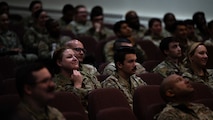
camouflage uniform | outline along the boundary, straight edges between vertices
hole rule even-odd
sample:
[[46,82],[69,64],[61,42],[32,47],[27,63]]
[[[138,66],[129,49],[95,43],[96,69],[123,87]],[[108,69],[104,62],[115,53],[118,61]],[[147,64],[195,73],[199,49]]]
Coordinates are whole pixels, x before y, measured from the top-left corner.
[[213,39],[211,38],[207,40],[203,43],[207,46],[213,46]]
[[65,43],[71,39],[69,36],[62,36],[58,39],[56,39],[50,36],[49,35],[47,40],[40,41],[38,44],[38,54],[39,58],[44,59],[50,59],[54,51],[55,50],[59,48],[64,46]]
[[29,53],[33,53],[37,55],[38,55],[38,45],[40,41],[48,41],[48,34],[46,29],[40,29],[34,26],[32,27],[28,30],[26,32],[24,35],[23,39],[24,49],[25,47],[25,52]]
[[212,120],[213,118],[213,112],[207,107],[202,104],[194,103],[189,103],[189,105],[180,104],[174,103],[168,103],[167,105],[160,114],[157,120]]
[[97,79],[96,76],[90,74],[84,73],[86,72],[81,71],[81,75],[83,76],[82,88],[75,88],[74,85],[73,81],[69,78],[66,77],[61,74],[59,74],[55,75],[54,79],[53,79],[56,85],[56,91],[66,91],[75,93],[76,95],[80,97],[82,104],[85,108],[87,111],[88,100],[87,102],[88,94],[93,90],[99,88],[101,88],[101,84],[100,83]]
[[64,28],[67,27],[68,24],[61,18],[56,21],[59,23],[60,27]]
[[115,35],[114,34],[113,31],[105,27],[102,28],[100,32],[96,32],[94,28],[93,27],[91,28],[84,34],[92,37],[98,42],[102,40],[105,40],[111,36]]
[[37,56],[32,54],[25,54],[25,58],[22,54],[23,53],[17,53],[9,51],[12,49],[16,49],[17,48],[22,49],[22,46],[18,38],[17,34],[12,31],[9,30],[9,31],[1,33],[0,34],[0,54],[3,55],[9,55],[9,57],[13,60],[18,63],[21,63],[27,61],[35,61],[37,58]]
[[46,107],[45,111],[37,111],[29,106],[26,102],[25,104],[22,100],[22,102],[20,102],[17,108],[17,112],[14,119],[21,120],[65,120],[64,116],[63,115],[60,111],[53,107],[47,106]]
[[160,45],[161,40],[165,37],[163,35],[159,36],[149,35],[148,36],[144,36],[143,40],[150,40],[155,46],[159,47]]
[[[114,57],[113,59],[114,52],[113,47],[115,40],[113,40],[108,42],[107,42],[104,47],[104,53],[106,60],[104,61],[109,62],[113,62],[114,60],[113,61]],[[139,45],[135,45],[132,47],[134,47],[136,52],[137,58],[137,62],[142,63],[146,58],[146,54],[145,53]]]
[[146,33],[146,28],[142,26],[141,27],[140,25],[139,30],[132,29],[132,37],[133,35],[136,40],[137,40],[144,37],[145,31]]
[[85,34],[88,29],[92,27],[92,25],[90,21],[87,21],[85,25],[78,23],[74,21],[72,21],[67,27],[67,29],[72,31],[74,33],[72,34],[79,35]]
[[[110,75],[114,74],[116,69],[115,64],[116,63],[112,62],[110,63],[105,67],[103,71],[103,75]],[[143,73],[146,73],[146,71],[144,67],[139,63],[136,63],[136,75]]]
[[211,69],[204,70],[205,74],[204,72],[204,76],[199,76],[195,74],[194,73],[192,69],[191,68],[187,68],[186,72],[184,72],[183,76],[182,74],[183,77],[188,79],[193,82],[196,82],[203,83],[208,86],[212,88],[213,88],[213,70]]
[[80,71],[82,71],[89,74],[94,75],[100,75],[100,74],[95,67],[89,64],[80,64]]
[[156,66],[153,70],[154,73],[158,73],[164,77],[164,78],[172,74],[176,74],[181,75],[186,71],[186,69],[183,64],[179,63],[180,64],[175,64],[173,61],[168,58],[166,58],[166,59]]
[[29,16],[27,17],[22,20],[22,24],[24,25],[24,29],[27,30],[31,27],[33,26],[34,22],[34,20],[32,16]]
[[132,75],[130,78],[130,80],[126,80],[124,79],[116,73],[112,75],[111,75],[105,80],[101,83],[103,88],[116,88],[122,91],[126,97],[131,107],[134,107],[132,106],[133,104],[133,98],[134,90],[141,85],[147,85],[141,78],[136,76],[137,75]]

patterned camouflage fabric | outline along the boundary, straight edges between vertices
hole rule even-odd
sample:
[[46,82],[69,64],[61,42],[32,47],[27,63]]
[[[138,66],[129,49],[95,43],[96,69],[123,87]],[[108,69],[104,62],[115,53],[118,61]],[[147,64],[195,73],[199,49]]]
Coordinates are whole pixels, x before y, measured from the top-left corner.
[[133,103],[133,98],[134,90],[141,85],[147,85],[141,78],[136,76],[137,75],[132,75],[130,78],[130,80],[126,80],[120,76],[116,73],[113,75],[111,75],[105,80],[101,83],[103,88],[116,88],[122,91],[126,97],[131,107],[132,107]]
[[100,83],[97,79],[96,76],[89,74],[85,73],[81,71],[81,76],[82,74],[83,78],[82,88],[75,88],[74,85],[73,81],[71,79],[67,78],[61,74],[59,74],[55,75],[54,79],[53,79],[56,85],[56,91],[66,91],[75,93],[76,95],[80,97],[82,103],[86,110],[88,103],[87,98],[89,93],[94,89],[101,88],[101,84]]
[[74,21],[73,21],[68,25],[67,25],[66,29],[70,30],[74,33],[72,34],[79,35],[85,34],[88,29],[92,27],[92,25],[90,21],[87,21],[86,24],[82,25],[84,24],[80,24]]
[[80,64],[80,71],[84,71],[82,72],[93,75],[100,75],[100,74],[95,67],[89,64]]
[[38,55],[38,45],[40,41],[47,41],[48,39],[48,34],[46,29],[41,29],[37,28],[34,26],[32,27],[28,30],[26,32],[24,35],[23,40],[23,44],[26,52],[29,53],[33,53],[37,55]]
[[183,76],[182,74],[183,77],[188,79],[193,82],[196,82],[203,83],[208,86],[212,88],[213,90],[213,70],[211,69],[204,70],[205,74],[204,72],[204,76],[199,76],[195,74],[194,73],[192,69],[188,68],[187,68],[186,72],[184,72]]
[[170,75],[176,73],[174,74],[182,75],[186,70],[186,69],[183,64],[180,63],[178,64],[173,63],[172,60],[171,60],[167,58],[166,59],[156,66],[153,70],[154,73],[158,73],[164,77],[166,77]]
[[[114,74],[116,69],[115,64],[116,63],[112,62],[110,63],[105,67],[103,71],[103,75],[110,75]],[[136,75],[143,73],[146,73],[146,69],[139,63],[136,63]]]
[[213,120],[213,111],[211,111],[207,106],[206,108],[203,104],[191,103],[187,105],[181,104],[169,103],[163,110],[160,114],[157,120]]
[[86,31],[85,35],[91,36],[92,37],[98,42],[102,40],[105,40],[111,36],[115,35],[114,34],[113,31],[105,27],[103,27],[100,32],[96,32],[94,28],[91,28],[87,31]]
[[64,46],[65,43],[71,39],[69,36],[62,36],[58,39],[53,38],[49,36],[48,35],[48,39],[41,41],[38,43],[38,54],[39,58],[44,59],[50,59],[54,51],[55,50],[59,48]]
[[45,110],[37,111],[36,110],[32,108],[27,104],[22,101],[23,102],[20,102],[17,108],[17,116],[16,114],[15,119],[20,120],[66,120],[61,112],[57,110],[57,109],[53,107],[47,106]]

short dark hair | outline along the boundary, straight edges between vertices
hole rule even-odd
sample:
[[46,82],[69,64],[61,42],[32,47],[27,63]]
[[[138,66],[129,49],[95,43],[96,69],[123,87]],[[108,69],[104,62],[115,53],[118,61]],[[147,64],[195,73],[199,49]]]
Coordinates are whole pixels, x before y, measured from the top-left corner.
[[39,0],[35,0],[31,2],[29,6],[29,10],[32,11],[33,6],[36,4],[41,4],[43,3]]
[[166,13],[163,18],[163,22],[165,23],[170,15],[174,17],[175,19],[175,15],[174,14],[169,12],[170,13]]
[[125,59],[126,54],[136,54],[135,49],[132,47],[121,47],[121,48],[116,50],[114,54],[114,61],[116,68],[117,71],[117,62],[123,63]]
[[63,15],[67,13],[69,11],[74,11],[74,6],[70,4],[66,4],[66,6],[65,4],[62,11]]
[[204,17],[205,17],[205,13],[201,11],[196,12],[194,13],[192,18],[195,23],[197,22],[197,17],[200,15]]
[[29,64],[25,64],[18,67],[16,71],[16,87],[18,92],[21,97],[24,95],[24,85],[29,85],[34,86],[36,84],[36,80],[35,75],[34,77],[32,73],[35,71],[38,71],[46,67],[43,64],[39,63],[27,63]]
[[174,33],[177,29],[178,26],[182,25],[186,26],[187,25],[183,22],[185,21],[183,21],[179,20],[181,21],[177,21],[172,25],[171,30],[171,32]]
[[190,25],[194,26],[195,25],[193,20],[189,19],[185,19],[187,20],[184,20],[184,22],[186,25]]
[[148,27],[151,28],[153,26],[154,22],[157,22],[155,21],[162,23],[160,19],[158,18],[151,18],[148,23]]
[[124,20],[123,20],[116,22],[113,27],[113,30],[115,34],[119,32],[120,32],[121,26],[126,23],[126,24],[128,23]]
[[131,43],[131,41],[129,39],[125,38],[120,38],[116,40],[115,41],[113,45],[113,50],[116,51],[117,49],[121,49],[119,48],[124,46],[121,46],[121,43]]
[[165,50],[169,50],[169,44],[172,42],[178,42],[178,40],[176,38],[172,37],[167,37],[163,39],[162,39],[160,43],[160,46],[159,47],[162,53],[163,53],[163,55]]
[[96,6],[92,8],[90,16],[90,20],[93,20],[94,17],[103,15],[103,8],[100,6]]

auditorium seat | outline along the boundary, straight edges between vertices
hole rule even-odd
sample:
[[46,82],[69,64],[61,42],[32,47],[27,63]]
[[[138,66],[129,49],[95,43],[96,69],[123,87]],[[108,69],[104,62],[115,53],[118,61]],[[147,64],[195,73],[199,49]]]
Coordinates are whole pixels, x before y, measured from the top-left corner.
[[18,94],[16,87],[16,83],[15,78],[9,78],[5,79],[1,81],[2,91],[0,91],[0,94]]
[[137,120],[133,112],[129,109],[125,108],[120,108],[120,107],[118,108],[107,108],[103,110],[100,111],[97,115],[97,120]]
[[131,110],[131,109],[127,100],[123,93],[119,90],[115,88],[102,88],[100,89],[96,89],[91,92],[88,97],[88,107],[89,119],[92,120],[97,120],[97,115],[102,113],[99,113],[103,110],[111,108],[125,108]]
[[163,80],[163,77],[157,73],[144,73],[137,75],[138,76],[149,85],[160,85]]
[[162,61],[158,60],[147,60],[143,62],[142,65],[146,70],[146,71],[150,72]]
[[155,115],[161,111],[165,106],[166,105],[162,98],[161,97],[159,91],[159,85],[148,85],[146,86],[141,86],[136,89],[133,98],[133,110],[138,120],[153,120]]
[[63,114],[67,119],[68,120],[88,120],[88,118],[83,106],[82,105],[79,98],[77,96],[70,92],[56,92],[56,97],[50,102],[50,106],[56,107],[57,109],[63,113]]

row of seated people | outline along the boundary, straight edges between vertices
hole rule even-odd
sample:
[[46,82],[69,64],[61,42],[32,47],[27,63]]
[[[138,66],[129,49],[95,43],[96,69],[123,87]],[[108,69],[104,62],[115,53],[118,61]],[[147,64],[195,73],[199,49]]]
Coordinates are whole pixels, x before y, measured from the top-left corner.
[[[55,98],[48,104],[60,110],[67,120],[74,120],[72,119],[81,120],[104,120],[108,119],[113,120],[121,119],[126,120],[153,120],[156,118],[166,105],[166,102],[161,98],[160,91],[160,85],[149,85],[147,86],[141,86],[136,89],[134,93],[133,112],[128,103],[128,102],[124,96],[118,89],[112,88],[106,88],[98,89],[91,91],[88,97],[88,113],[86,113],[81,103],[79,98],[71,92],[57,92]],[[190,99],[190,102],[201,103],[213,110],[213,106],[212,101],[213,97],[212,90],[208,87],[202,84],[198,83],[194,83],[193,86],[195,90],[194,91],[192,99]],[[1,110],[0,110],[2,118],[8,119],[17,106],[20,101],[20,97],[16,94],[8,94],[6,95],[1,95],[0,100]]]
[[[33,51],[33,53],[42,55],[45,54],[43,57],[49,57],[51,54],[51,50],[55,48],[55,44],[52,44],[51,45],[52,40],[44,41],[47,42],[46,45],[42,42],[41,45],[45,46],[45,47],[48,51],[48,53],[44,53],[38,50],[34,49],[34,47],[38,44],[36,40],[34,40],[35,37],[35,39],[39,38],[38,42],[39,41],[44,38],[48,35],[45,35],[42,37],[38,35],[34,34],[38,32],[32,31],[30,32],[26,32],[26,34],[29,33],[29,35],[24,35],[21,39],[23,38],[23,42],[22,42],[25,49],[25,51],[32,53]],[[134,16],[137,18],[138,18],[137,14],[135,12],[131,11],[126,15],[126,26],[125,24],[115,29],[119,29],[124,26],[125,27],[125,31],[128,31],[128,33],[132,32],[133,33],[128,35],[126,34],[122,36],[118,36],[119,37],[130,37],[129,39],[132,40],[133,45],[134,43],[134,39],[130,39],[131,37],[135,38],[141,38],[141,36],[139,37],[136,36],[138,35],[132,35],[134,32],[130,30],[133,29],[134,23],[128,23],[132,20],[130,19],[133,15]],[[85,47],[88,51],[89,52],[94,53],[94,51],[96,47],[94,40],[93,41],[85,40],[82,37],[81,41],[85,42]],[[174,36],[175,36],[179,39],[186,41],[186,30],[185,31],[183,35],[179,33],[179,27],[174,27]],[[47,15],[45,11],[42,11],[41,9],[36,12],[34,14],[36,18],[37,19],[40,17],[43,17],[45,19],[47,18]],[[159,20],[153,19],[151,19],[149,24],[150,28],[151,31],[153,29],[151,29],[154,25],[156,21],[158,25],[160,23]],[[86,10],[84,6],[78,6],[80,7],[76,7],[76,11],[81,10],[85,11],[80,13],[88,13],[84,10]],[[97,15],[103,15],[102,10],[100,7],[96,7],[97,10],[93,10],[91,11],[97,12],[101,12]],[[40,8],[42,8],[42,3],[40,2],[36,2],[30,6],[32,9],[34,4],[39,4],[40,6]],[[40,23],[36,23],[45,27],[45,21],[46,20],[41,20]],[[56,36],[56,31],[52,31],[52,33],[50,32],[51,35],[53,32],[53,35],[49,37],[55,38],[54,37],[58,37],[58,35]],[[156,45],[159,45],[160,40],[155,40],[152,42]],[[122,35],[122,34],[118,32],[121,30],[117,30],[113,29],[117,37],[118,33],[119,34]],[[47,30],[49,29],[53,29],[56,27],[57,27],[54,22],[53,28],[47,28]],[[181,27],[183,26],[186,28],[186,25],[181,23],[181,26],[179,22],[178,22]],[[92,12],[91,12],[91,16],[96,14]],[[73,38],[72,34],[70,32],[69,38],[70,36]],[[150,41],[149,37],[144,37],[144,39],[149,39]],[[180,36],[184,36],[185,38],[180,38]],[[22,30],[20,29],[16,30],[18,31],[18,32]],[[143,32],[140,32],[141,34],[145,32],[142,30]],[[202,16],[201,12],[198,16],[200,15]],[[93,37],[95,37],[95,35],[90,36]],[[30,57],[32,61],[32,56],[30,56]],[[54,42],[52,43],[55,43],[55,40],[53,39]],[[42,50],[45,48],[41,47]],[[75,33],[73,29],[72,31],[74,33]],[[93,17],[97,17],[98,16],[93,16]],[[82,30],[78,30],[76,31],[80,31]],[[160,37],[161,39],[164,37]],[[64,38],[62,41],[62,43],[64,39],[66,41]],[[188,41],[189,43],[192,41]],[[104,53],[108,53],[107,51]],[[95,54],[95,56],[99,56],[97,55]],[[39,22],[38,21],[38,20],[35,21]],[[17,27],[14,28],[17,29]],[[78,29],[78,28],[79,27],[75,28]],[[44,31],[43,31],[43,32],[47,33]],[[186,44],[184,43],[183,43],[184,45]],[[105,59],[108,60],[108,58]],[[144,60],[141,58],[140,58],[140,59]],[[90,18],[93,19],[92,17]],[[41,32],[40,35],[42,34]],[[35,45],[35,46],[31,46],[34,45]]]

